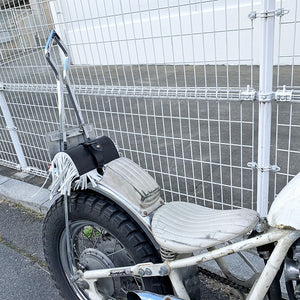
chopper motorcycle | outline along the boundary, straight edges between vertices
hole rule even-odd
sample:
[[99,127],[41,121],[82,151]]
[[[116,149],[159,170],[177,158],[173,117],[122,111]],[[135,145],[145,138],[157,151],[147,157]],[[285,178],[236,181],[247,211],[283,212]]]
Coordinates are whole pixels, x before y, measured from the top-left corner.
[[[50,188],[54,202],[44,220],[43,233],[44,253],[51,275],[64,299],[200,299],[198,267],[201,263],[212,260],[216,261],[227,279],[245,288],[244,298],[255,300],[262,299],[281,299],[280,284],[279,280],[284,267],[287,294],[290,299],[300,299],[299,271],[300,265],[300,173],[292,179],[276,198],[271,207],[267,218],[261,219],[256,211],[248,209],[217,210],[186,202],[167,202],[161,198],[161,189],[151,176],[131,160],[121,156],[111,139],[105,136],[96,138],[90,125],[84,123],[79,105],[70,85],[68,74],[70,64],[68,50],[56,32],[52,29],[46,45],[45,55],[56,76],[58,89],[58,99],[60,131],[48,135],[50,153],[53,159],[49,170],[53,181]],[[223,258],[228,255],[251,249],[257,250],[264,259],[266,264],[262,271],[243,282],[230,271]],[[65,129],[63,82],[65,84],[79,124],[78,128]],[[50,53],[55,41],[65,56],[64,70],[62,77]]]

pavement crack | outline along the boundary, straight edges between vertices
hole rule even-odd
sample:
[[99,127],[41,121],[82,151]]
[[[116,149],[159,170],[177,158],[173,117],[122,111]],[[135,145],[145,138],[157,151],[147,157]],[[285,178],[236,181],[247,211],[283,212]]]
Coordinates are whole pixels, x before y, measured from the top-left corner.
[[47,266],[46,262],[40,259],[39,258],[23,249],[22,249],[11,243],[0,235],[0,243],[13,250],[30,260],[33,265],[37,265],[37,266],[48,274],[50,273],[47,270]]
[[10,178],[6,178],[8,179],[3,180],[0,184],[1,185],[6,183],[12,179]]

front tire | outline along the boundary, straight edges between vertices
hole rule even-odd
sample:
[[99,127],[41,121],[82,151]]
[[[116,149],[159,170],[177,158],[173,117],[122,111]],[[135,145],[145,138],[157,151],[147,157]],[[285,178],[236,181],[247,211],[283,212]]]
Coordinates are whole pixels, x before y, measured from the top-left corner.
[[[69,201],[69,216],[71,244],[73,255],[73,266],[69,265],[66,243],[63,197],[59,198],[52,206],[46,216],[43,228],[43,241],[45,258],[52,277],[62,296],[66,299],[89,299],[81,285],[70,280],[72,268],[78,269],[83,267],[87,270],[127,266],[145,262],[160,262],[159,254],[140,228],[122,209],[103,196],[91,191],[79,191],[72,194]],[[172,290],[168,278],[159,278],[155,277],[143,278],[129,277],[99,279],[96,284],[99,293],[107,299],[126,299],[127,292],[131,290],[146,290],[161,294],[171,294]]]

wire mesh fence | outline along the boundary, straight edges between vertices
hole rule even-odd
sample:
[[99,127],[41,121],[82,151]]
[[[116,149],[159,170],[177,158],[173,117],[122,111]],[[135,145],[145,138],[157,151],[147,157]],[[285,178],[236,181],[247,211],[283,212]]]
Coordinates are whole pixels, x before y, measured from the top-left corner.
[[[166,199],[172,201],[190,201],[217,208],[247,207],[256,209],[256,171],[246,164],[257,161],[257,136],[258,106],[256,94],[259,84],[259,20],[248,15],[260,10],[261,1],[248,0],[244,1],[216,0],[205,1],[183,0],[132,1],[110,0],[67,1],[59,0],[25,0],[21,1],[2,1],[0,13],[0,79],[3,83],[3,92],[19,137],[29,171],[45,177],[49,161],[45,133],[58,129],[56,86],[55,76],[44,58],[44,46],[50,30],[54,27],[71,52],[70,80],[87,122],[94,124],[98,135],[108,135],[117,142],[123,155],[132,159],[151,173],[162,187]],[[289,153],[288,166],[276,175],[276,184],[270,188],[276,193],[282,182],[281,175],[286,178],[295,174],[297,168],[292,168],[294,152],[298,143],[282,147],[281,128],[291,128],[287,143],[293,139],[298,125],[296,104],[292,105],[287,126],[280,120],[289,103],[274,104],[273,120],[278,125],[273,134],[273,162],[281,166],[279,152]],[[275,66],[276,89],[281,89],[290,79],[294,90],[297,84],[297,46],[288,58],[282,49],[286,46],[284,26],[297,26],[297,19],[288,19],[298,7],[295,1],[285,1],[294,5],[289,8],[290,13],[282,16],[276,24],[280,45],[275,47]],[[0,163],[18,162],[2,116]],[[66,113],[68,126],[75,126],[76,122],[71,105],[67,103]],[[54,45],[53,55],[58,65],[62,66],[62,55]]]
[[14,149],[14,146],[8,132],[7,126],[3,116],[1,112],[0,114],[0,164],[3,165],[14,168],[18,168],[19,163],[18,160],[17,156]]
[[300,166],[299,159],[300,161],[300,139],[299,134],[300,118],[299,116],[300,102],[298,103],[278,103],[274,110],[274,117],[277,125],[274,131],[274,148],[273,155],[275,164],[280,166],[280,171],[275,174],[274,187],[273,195],[276,196],[287,182],[296,174],[299,172]]
[[300,121],[299,117],[300,113],[300,103],[299,92],[300,84],[299,80],[300,76],[300,40],[298,36],[300,17],[300,6],[298,1],[287,1],[289,2],[277,1],[277,8],[284,6],[290,12],[277,20],[276,25],[275,49],[274,78],[273,83],[275,91],[279,90],[283,91],[283,96],[281,100],[278,96],[277,103],[273,105],[273,113],[272,120],[275,125],[273,133],[273,138],[272,143],[273,147],[271,155],[275,164],[280,167],[280,171],[273,176],[270,188],[272,189],[271,200],[276,196],[287,182],[300,171],[300,158],[299,129]]

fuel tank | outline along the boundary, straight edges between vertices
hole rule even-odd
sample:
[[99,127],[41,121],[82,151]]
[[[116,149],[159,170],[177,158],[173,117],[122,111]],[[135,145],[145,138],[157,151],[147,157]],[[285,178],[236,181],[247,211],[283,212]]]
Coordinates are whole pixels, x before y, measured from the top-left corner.
[[300,230],[300,173],[298,173],[281,191],[277,196],[272,204],[267,217],[269,225],[273,227],[282,228],[288,228],[293,229]]

